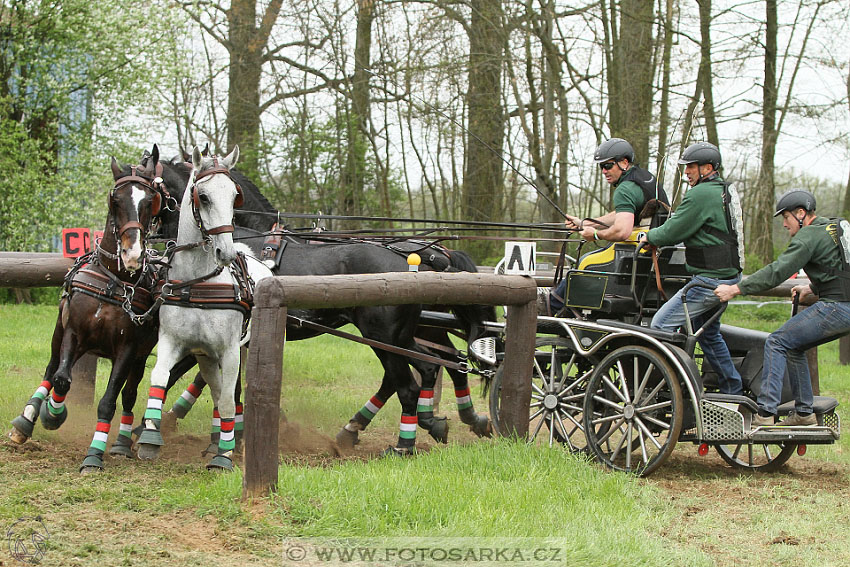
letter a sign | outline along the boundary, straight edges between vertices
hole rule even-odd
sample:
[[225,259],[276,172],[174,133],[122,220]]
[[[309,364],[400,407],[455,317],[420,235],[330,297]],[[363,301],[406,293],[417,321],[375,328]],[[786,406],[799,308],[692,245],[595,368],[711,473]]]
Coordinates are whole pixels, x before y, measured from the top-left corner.
[[535,275],[536,263],[536,242],[506,242],[505,246],[504,269],[504,273],[508,275]]

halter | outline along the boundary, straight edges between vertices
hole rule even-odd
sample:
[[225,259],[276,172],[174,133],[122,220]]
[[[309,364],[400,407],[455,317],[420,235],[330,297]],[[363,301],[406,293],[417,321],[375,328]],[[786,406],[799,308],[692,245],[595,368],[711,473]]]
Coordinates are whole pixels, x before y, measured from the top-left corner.
[[[161,177],[150,179],[137,173],[137,165],[132,165],[130,175],[120,178],[116,181],[108,196],[108,207],[110,216],[113,220],[113,234],[117,247],[123,234],[131,229],[139,229],[143,243],[146,234],[150,232],[153,224],[162,210],[163,190],[166,194],[166,208],[170,208],[168,199],[174,200],[164,189]],[[151,207],[151,216],[147,228],[137,221],[128,221],[119,227],[114,224],[113,198],[116,191],[132,183],[136,183],[153,192]],[[98,243],[96,246],[98,253],[110,259],[118,261],[118,268],[121,269],[120,254],[107,252]],[[161,166],[157,164],[157,175],[161,174]],[[145,260],[148,254],[143,254],[143,270]]]
[[192,171],[193,176],[191,189],[192,213],[204,240],[208,240],[210,236],[225,233],[234,233],[234,227],[232,224],[222,225],[207,229],[204,225],[199,213],[200,201],[200,197],[198,192],[197,183],[202,179],[217,174],[222,174],[227,176],[234,184],[236,188],[237,194],[234,200],[234,208],[239,208],[243,206],[244,202],[244,195],[241,187],[232,177],[229,169],[223,166],[219,165],[217,156],[212,156],[213,162],[213,167],[199,172]]

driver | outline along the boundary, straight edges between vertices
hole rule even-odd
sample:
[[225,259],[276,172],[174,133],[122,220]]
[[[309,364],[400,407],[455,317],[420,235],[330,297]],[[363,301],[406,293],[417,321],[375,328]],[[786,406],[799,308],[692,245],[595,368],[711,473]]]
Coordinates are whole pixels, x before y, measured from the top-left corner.
[[[653,174],[634,163],[634,150],[629,142],[621,138],[612,138],[599,145],[594,154],[594,160],[599,166],[606,181],[615,188],[613,196],[614,210],[596,219],[583,220],[570,215],[566,215],[565,227],[579,231],[584,240],[619,242],[629,239],[636,226],[643,225],[649,226],[654,215],[659,206],[669,208],[669,201],[663,188],[659,187]],[[557,286],[542,297],[541,314],[547,315],[556,313],[564,307],[563,297],[566,292],[566,279],[562,279]]]
[[792,296],[799,294],[801,299],[814,294],[820,299],[808,308],[795,315],[769,336],[765,344],[761,392],[758,397],[758,415],[753,417],[753,427],[774,425],[787,366],[796,410],[778,425],[805,426],[818,424],[813,411],[813,393],[805,351],[850,332],[850,275],[843,246],[841,240],[850,238],[850,233],[839,237],[839,223],[846,225],[846,221],[815,216],[816,199],[810,192],[800,189],[792,189],[781,196],[777,203],[774,216],[782,215],[784,227],[792,237],[788,248],[772,263],[753,274],[738,285],[719,285],[713,293],[722,301],[727,301],[740,294],[753,294],[775,287],[803,268],[811,281],[811,285],[799,285],[792,288]]
[[[690,187],[674,214],[664,225],[650,230],[640,242],[658,246],[666,246],[684,242],[686,267],[696,281],[703,283],[707,287],[692,287],[687,295],[688,311],[695,327],[702,324],[719,305],[719,301],[713,294],[713,289],[722,284],[736,284],[741,280],[737,243],[732,237],[727,203],[728,187],[720,176],[721,156],[718,147],[706,142],[699,142],[686,147],[678,162],[682,166]],[[718,375],[720,392],[726,394],[743,395],[742,380],[732,361],[728,347],[720,333],[720,323],[718,318],[704,330],[698,340],[706,358]],[[651,328],[674,331],[686,325],[681,290],[661,306],[651,322]]]

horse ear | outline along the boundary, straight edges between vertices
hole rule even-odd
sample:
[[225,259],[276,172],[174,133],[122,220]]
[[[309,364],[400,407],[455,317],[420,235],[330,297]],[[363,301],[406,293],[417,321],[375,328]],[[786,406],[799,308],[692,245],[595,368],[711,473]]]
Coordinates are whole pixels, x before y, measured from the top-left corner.
[[207,142],[204,147],[204,148],[201,153],[202,156],[204,157],[208,157],[210,154],[209,142]]
[[124,174],[120,165],[114,157],[113,155],[111,158],[111,168],[113,175],[114,180],[116,181],[122,177],[124,177]]
[[151,166],[155,168],[159,161],[160,155],[159,149],[157,144],[154,144],[151,153],[152,158],[152,162]]
[[235,145],[231,153],[223,159],[222,164],[228,169],[234,167],[239,157],[239,149],[238,145]]
[[192,153],[192,163],[196,171],[200,171],[202,166],[202,160],[203,160],[201,152],[197,146],[194,146]]

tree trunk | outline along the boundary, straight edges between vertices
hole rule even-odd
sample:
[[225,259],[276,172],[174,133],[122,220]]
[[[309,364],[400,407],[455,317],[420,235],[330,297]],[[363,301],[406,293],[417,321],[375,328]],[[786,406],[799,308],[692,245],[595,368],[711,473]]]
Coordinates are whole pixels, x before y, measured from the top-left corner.
[[763,119],[761,164],[756,192],[755,205],[752,217],[752,228],[749,232],[750,238],[750,248],[765,265],[773,260],[772,215],[773,202],[775,197],[774,161],[777,137],[776,123],[777,89],[776,63],[777,59],[777,0],[766,0],[765,72],[763,91]]
[[621,0],[620,5],[619,35],[617,35],[616,14],[610,13],[611,29],[610,39],[612,57],[610,61],[607,76],[611,133],[612,137],[620,137],[629,141],[635,149],[636,161],[646,164],[648,159],[650,128],[652,112],[652,94],[653,74],[652,63],[653,41],[653,0]]
[[346,161],[341,176],[342,214],[359,215],[364,212],[364,180],[366,172],[366,154],[368,146],[368,128],[370,112],[370,56],[372,41],[372,25],[375,15],[374,0],[357,0],[358,9],[354,58],[354,74],[352,79],[350,96],[351,102],[349,119],[346,127],[348,134],[348,144],[346,152]]
[[659,185],[663,186],[665,181],[665,163],[664,159],[668,151],[670,82],[671,78],[671,56],[673,44],[673,0],[665,0],[664,35],[661,70],[662,78],[661,99],[659,113],[658,155],[657,164],[658,173],[657,177]]
[[713,98],[711,66],[712,62],[711,53],[711,38],[710,33],[712,17],[711,12],[711,0],[698,0],[699,7],[701,40],[700,49],[700,62],[698,76],[700,82],[704,100],[703,112],[708,143],[719,146],[719,142]]
[[[500,220],[503,201],[502,151],[504,134],[504,118],[501,97],[501,74],[505,41],[502,28],[502,0],[471,0],[472,15],[468,30],[470,43],[467,102],[468,106],[468,126],[466,157],[462,201],[462,214],[465,220]],[[487,250],[482,246],[474,253],[479,255]]]
[[230,60],[228,83],[227,129],[228,133],[226,152],[238,144],[240,148],[240,170],[250,178],[258,179],[259,175],[260,107],[260,88],[264,56],[263,52],[267,44],[271,28],[279,13],[282,0],[272,0],[266,8],[259,29],[256,24],[257,18],[257,6],[255,0],[232,0],[231,5],[226,14],[229,28],[226,46],[229,52]]
[[[848,178],[846,187],[845,192],[843,204],[843,214],[844,218],[850,219],[850,172],[848,172]],[[848,102],[848,107],[850,107],[850,70],[848,70],[846,85],[847,98]]]

